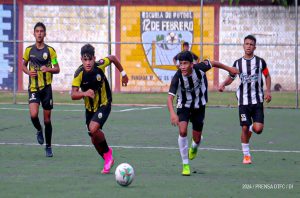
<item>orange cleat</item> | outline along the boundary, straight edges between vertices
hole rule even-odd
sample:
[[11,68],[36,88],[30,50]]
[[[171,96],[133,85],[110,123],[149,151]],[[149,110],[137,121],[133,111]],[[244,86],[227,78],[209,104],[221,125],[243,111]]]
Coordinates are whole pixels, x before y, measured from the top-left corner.
[[252,163],[251,156],[249,155],[245,155],[243,159],[243,164],[251,164]]

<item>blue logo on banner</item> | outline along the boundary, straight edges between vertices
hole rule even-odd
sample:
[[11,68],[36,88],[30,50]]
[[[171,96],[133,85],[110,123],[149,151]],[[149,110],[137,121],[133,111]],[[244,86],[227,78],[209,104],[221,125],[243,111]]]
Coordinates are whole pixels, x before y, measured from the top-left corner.
[[[13,43],[11,42],[0,42],[0,90],[12,90],[13,88],[13,74],[14,60]],[[0,7],[0,40],[4,41],[13,40],[13,5],[9,5],[1,4]]]

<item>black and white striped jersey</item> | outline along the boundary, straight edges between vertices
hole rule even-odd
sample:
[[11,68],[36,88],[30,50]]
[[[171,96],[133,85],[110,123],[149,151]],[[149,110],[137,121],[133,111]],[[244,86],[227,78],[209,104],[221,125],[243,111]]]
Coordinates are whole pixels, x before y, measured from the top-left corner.
[[[236,67],[240,72],[239,76],[240,80],[240,84],[236,94],[238,100],[238,104],[241,105],[248,105],[252,104],[263,103],[264,99],[263,83],[262,74],[267,68],[265,60],[257,56],[253,56],[251,59],[247,59],[243,58],[243,57],[235,61],[233,67]],[[234,80],[235,76],[230,75]]]
[[202,62],[201,63],[195,64],[194,65],[192,69],[192,74],[189,76],[183,76],[180,70],[177,71],[172,79],[171,86],[170,84],[169,94],[175,96],[177,95],[177,108],[183,108],[181,107],[192,108],[199,108],[200,106],[204,106],[208,101],[207,91],[208,87],[207,79],[206,76],[205,72],[207,72],[212,67],[210,63],[206,64]]

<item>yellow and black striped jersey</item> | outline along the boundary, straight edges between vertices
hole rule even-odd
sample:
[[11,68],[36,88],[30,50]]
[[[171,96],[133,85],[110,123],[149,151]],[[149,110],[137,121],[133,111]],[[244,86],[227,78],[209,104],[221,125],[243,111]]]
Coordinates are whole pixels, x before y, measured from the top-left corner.
[[94,99],[93,99],[89,97],[84,97],[85,107],[88,111],[95,112],[97,111],[100,106],[107,105],[111,103],[112,101],[112,96],[108,81],[104,73],[104,70],[106,66],[110,65],[110,61],[108,58],[104,58],[99,61],[100,62],[95,62],[95,64],[92,70],[88,72],[85,71],[83,65],[79,66],[74,75],[74,78],[72,83],[72,87],[80,87],[83,92],[88,90],[91,89],[94,91],[95,95]]
[[43,66],[50,67],[51,69],[53,64],[58,64],[56,51],[51,47],[45,44],[45,47],[42,49],[38,49],[35,44],[26,48],[23,57],[23,59],[29,63],[29,70],[32,71],[36,70],[37,72],[37,76],[35,77],[29,77],[29,84],[28,89],[31,91],[37,91],[42,89],[47,85],[51,84],[52,82],[53,74],[49,72],[44,73],[39,69]]

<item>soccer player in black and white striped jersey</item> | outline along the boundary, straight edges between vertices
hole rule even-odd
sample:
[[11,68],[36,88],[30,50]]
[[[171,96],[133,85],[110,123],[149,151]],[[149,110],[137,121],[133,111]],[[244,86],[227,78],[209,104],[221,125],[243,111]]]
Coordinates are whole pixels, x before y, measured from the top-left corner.
[[[189,159],[191,160],[195,158],[197,153],[197,149],[200,144],[204,118],[205,116],[205,106],[208,100],[207,95],[208,88],[207,79],[205,74],[212,66],[226,70],[234,75],[238,74],[238,70],[236,68],[230,67],[218,62],[205,60],[205,61],[197,64],[193,64],[193,57],[192,53],[188,51],[184,51],[179,54],[179,69],[174,76],[170,86],[168,99],[167,103],[170,114],[170,118],[171,124],[179,127],[179,133],[178,142],[183,165],[182,175],[190,175]],[[189,120],[191,121],[193,126],[193,135],[191,147],[188,149],[187,129]],[[177,115],[173,108],[173,100],[177,94]]]
[[[256,48],[256,39],[253,35],[249,35],[244,38],[244,42],[243,47],[245,53],[243,57],[235,61],[233,67],[238,68],[240,72],[239,76],[241,82],[236,94],[238,100],[239,108],[240,126],[241,124],[242,130],[241,136],[242,150],[244,155],[243,162],[245,164],[250,164],[252,163],[249,146],[249,141],[253,131],[257,134],[261,134],[263,130],[264,124],[264,114],[263,105],[264,99],[268,104],[271,100],[271,77],[268,70],[265,60],[253,54]],[[234,80],[236,76],[230,74],[224,82],[220,86],[218,90],[222,92],[225,88],[225,86],[230,85]],[[263,82],[262,75],[265,75],[266,89],[265,94],[263,88]]]

